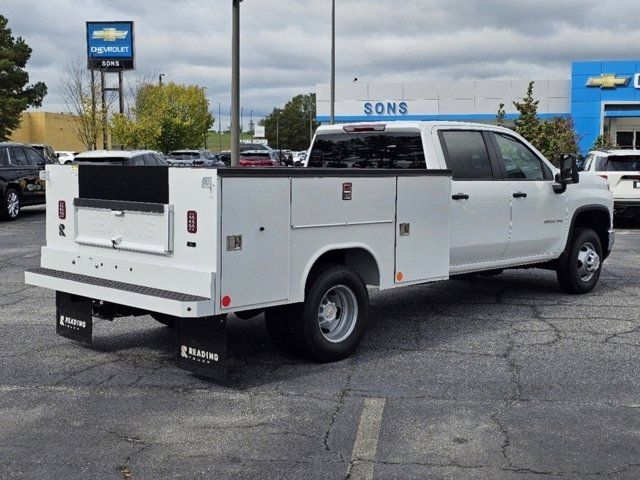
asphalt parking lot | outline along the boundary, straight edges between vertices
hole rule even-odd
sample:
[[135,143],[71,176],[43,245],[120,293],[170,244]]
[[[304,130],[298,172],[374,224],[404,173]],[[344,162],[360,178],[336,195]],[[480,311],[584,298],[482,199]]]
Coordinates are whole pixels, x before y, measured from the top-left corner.
[[0,477],[39,479],[279,478],[472,479],[606,478],[638,479],[640,470],[640,227],[621,224],[614,252],[606,264],[597,290],[588,296],[570,296],[560,293],[553,273],[535,270],[507,272],[497,277],[476,277],[386,293],[372,292],[373,327],[355,357],[330,365],[313,364],[282,354],[267,337],[262,316],[247,322],[230,317],[230,384],[223,386],[195,377],[173,365],[173,333],[148,317],[96,322],[93,347],[87,347],[55,335],[53,292],[24,285],[23,269],[39,264],[39,248],[44,242],[44,208],[27,208],[19,221],[0,224]]

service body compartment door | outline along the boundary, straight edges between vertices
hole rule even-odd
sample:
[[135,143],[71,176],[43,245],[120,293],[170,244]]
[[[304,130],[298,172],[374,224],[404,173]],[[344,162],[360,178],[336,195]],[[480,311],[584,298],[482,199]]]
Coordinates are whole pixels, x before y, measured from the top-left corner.
[[290,178],[242,177],[226,177],[221,179],[222,185],[222,201],[221,205],[222,225],[220,247],[222,251],[221,286],[219,293],[219,300],[223,309],[235,310],[241,307],[249,307],[288,299],[289,293],[290,202]]
[[450,176],[398,176],[397,181],[396,265],[396,283],[407,283],[447,278],[449,273],[449,253],[450,185]]

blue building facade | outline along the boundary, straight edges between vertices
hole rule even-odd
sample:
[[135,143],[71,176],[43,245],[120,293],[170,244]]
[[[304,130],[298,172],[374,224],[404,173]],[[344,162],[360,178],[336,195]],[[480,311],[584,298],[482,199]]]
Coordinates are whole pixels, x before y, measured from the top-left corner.
[[600,133],[607,135],[622,148],[640,148],[640,61],[585,61],[572,63],[571,92],[571,114],[579,137],[581,152],[586,153]]

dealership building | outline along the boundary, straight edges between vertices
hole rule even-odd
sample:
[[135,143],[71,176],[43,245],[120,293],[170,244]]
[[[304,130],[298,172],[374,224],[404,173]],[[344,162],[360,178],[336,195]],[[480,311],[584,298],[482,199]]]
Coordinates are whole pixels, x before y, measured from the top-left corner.
[[[335,119],[337,123],[353,122],[407,120],[452,120],[494,123],[500,103],[504,104],[507,120],[510,124],[519,116],[512,101],[520,101],[526,93],[529,79],[512,80],[448,80],[396,83],[358,82],[336,84],[335,105]],[[640,148],[640,61],[581,61],[572,63],[571,79],[534,79],[534,97],[539,101],[538,110],[540,118],[571,117],[580,140],[580,149],[585,154],[599,134],[606,134],[622,148]],[[330,84],[317,84],[317,121],[328,124],[330,118]]]

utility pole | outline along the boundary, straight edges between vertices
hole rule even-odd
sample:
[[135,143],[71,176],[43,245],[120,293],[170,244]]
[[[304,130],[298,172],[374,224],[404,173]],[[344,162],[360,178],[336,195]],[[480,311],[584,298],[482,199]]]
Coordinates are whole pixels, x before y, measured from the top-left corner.
[[96,89],[95,72],[93,68],[90,69],[91,75],[91,111],[92,133],[92,145],[91,149],[96,151],[97,147],[97,131],[96,110],[96,106],[97,102],[96,97]]
[[242,136],[244,134],[244,130],[243,117],[244,108],[241,108],[240,119],[240,132]]
[[231,166],[237,166],[239,162],[239,150],[240,92],[240,4],[242,0],[232,0],[232,77],[231,138]]
[[219,152],[222,152],[222,140],[221,117],[221,102],[219,102],[218,116],[218,120],[219,126],[218,124],[219,140]]
[[332,125],[335,124],[335,0],[332,0],[332,16],[331,23],[332,21],[331,32],[331,97],[330,104],[331,102],[330,111],[330,122]]
[[281,111],[277,110],[276,115],[276,149],[279,150],[279,116],[280,112]]
[[101,103],[102,123],[103,149],[107,151],[107,142],[108,138],[107,126],[108,114],[107,110],[105,76],[105,72],[101,70],[100,72],[101,76]]

